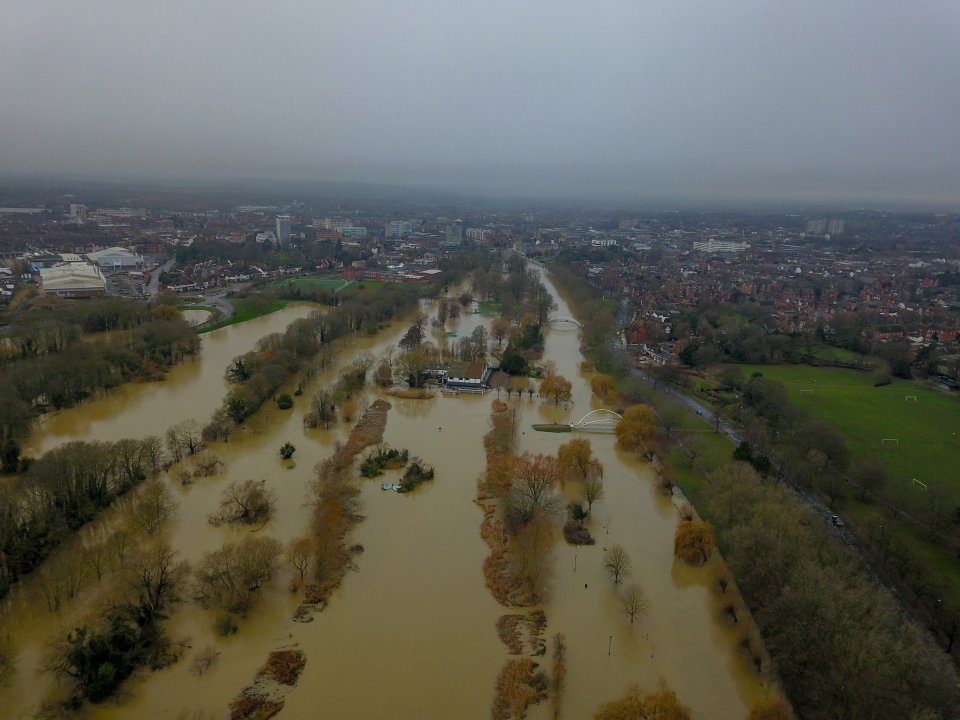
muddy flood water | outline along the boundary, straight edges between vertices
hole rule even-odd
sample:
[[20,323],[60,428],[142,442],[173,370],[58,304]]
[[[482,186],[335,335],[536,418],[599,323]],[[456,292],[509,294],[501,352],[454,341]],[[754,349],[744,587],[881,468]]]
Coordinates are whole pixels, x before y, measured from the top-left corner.
[[[494,624],[508,609],[497,604],[485,586],[481,567],[488,550],[478,532],[483,515],[475,503],[477,478],[486,463],[482,442],[496,392],[482,396],[434,397],[423,401],[391,398],[384,441],[434,465],[437,479],[406,495],[380,490],[381,478],[363,482],[363,519],[347,539],[365,548],[328,605],[310,624],[291,620],[300,597],[288,590],[293,568],[282,566],[233,636],[221,637],[213,628],[215,613],[189,600],[175,607],[167,624],[170,636],[187,644],[180,661],[162,670],[134,675],[117,699],[80,710],[83,718],[227,718],[228,704],[250,680],[272,650],[295,645],[306,653],[306,665],[279,718],[489,718],[495,680],[508,655]],[[737,651],[737,634],[721,621],[708,570],[673,562],[674,501],[657,490],[649,463],[616,449],[614,435],[590,433],[594,452],[604,465],[604,492],[587,523],[598,544],[576,548],[557,538],[544,610],[548,621],[545,637],[564,632],[568,646],[563,718],[589,718],[601,702],[622,696],[630,682],[652,691],[662,677],[697,719],[744,719],[754,701],[776,692],[767,679],[752,672]],[[189,561],[251,531],[206,522],[230,480],[264,479],[277,495],[277,511],[260,532],[285,542],[306,532],[311,511],[304,504],[314,464],[331,454],[334,442],[349,435],[348,423],[337,423],[328,430],[304,430],[302,420],[314,391],[337,376],[334,366],[311,382],[292,410],[282,411],[270,403],[228,442],[210,448],[225,462],[225,472],[184,486],[167,478],[180,506],[165,538]],[[39,424],[25,452],[35,455],[68,440],[160,435],[171,425],[192,418],[204,424],[227,392],[223,372],[232,358],[252,348],[258,339],[313,311],[309,305],[291,305],[278,313],[203,335],[201,355],[172,370],[163,382],[126,386],[79,407],[49,417]],[[42,667],[46,644],[97,606],[98,583],[53,614],[37,603],[28,577],[0,609],[0,635],[8,634],[17,650],[17,673],[8,688],[0,688],[0,717],[30,717],[56,681]],[[535,398],[508,401],[521,407],[519,450],[551,454],[572,435],[534,432],[533,423],[574,421],[595,407],[587,375],[580,373],[579,329],[559,322],[548,329],[545,354],[573,384],[573,403],[563,407]],[[649,599],[649,611],[631,626],[601,565],[604,546],[621,543],[632,560],[631,582],[639,584]],[[376,337],[351,340],[337,356],[337,367],[368,351],[377,354],[396,344],[409,323],[398,322]],[[191,658],[208,647],[220,655],[202,676],[190,673]],[[490,317],[467,315],[448,323],[448,330],[465,336]],[[296,445],[293,468],[283,466],[277,451],[286,440]],[[530,718],[551,718],[550,702],[530,709]],[[559,296],[557,315],[573,315]],[[379,395],[370,387],[361,406]]]

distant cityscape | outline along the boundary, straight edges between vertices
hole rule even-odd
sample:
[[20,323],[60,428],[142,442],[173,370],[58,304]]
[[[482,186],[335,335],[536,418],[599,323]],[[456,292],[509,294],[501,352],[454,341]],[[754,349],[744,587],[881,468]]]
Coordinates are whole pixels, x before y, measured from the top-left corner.
[[[208,209],[197,209],[203,197],[160,205],[148,195],[138,202],[110,205],[89,200],[77,193],[40,194],[35,203],[0,208],[0,302],[9,303],[20,288],[35,287],[43,293],[71,297],[110,294],[144,296],[152,279],[157,290],[201,292],[287,276],[326,274],[357,281],[428,283],[445,253],[468,242],[519,252],[538,261],[565,263],[622,304],[622,340],[629,344],[656,344],[659,352],[675,353],[698,331],[675,321],[680,311],[700,304],[747,300],[763,310],[763,327],[770,333],[831,332],[831,321],[855,313],[870,314],[879,341],[905,343],[913,352],[929,345],[938,349],[938,374],[956,382],[960,361],[960,216],[953,214],[915,214],[854,211],[823,213],[762,213],[592,210],[568,208],[507,209],[463,204],[423,206],[389,200],[291,202],[271,204],[228,204],[214,200]],[[2,204],[31,198],[22,191],[12,197],[0,197]],[[189,251],[196,243],[208,248],[201,256]]]

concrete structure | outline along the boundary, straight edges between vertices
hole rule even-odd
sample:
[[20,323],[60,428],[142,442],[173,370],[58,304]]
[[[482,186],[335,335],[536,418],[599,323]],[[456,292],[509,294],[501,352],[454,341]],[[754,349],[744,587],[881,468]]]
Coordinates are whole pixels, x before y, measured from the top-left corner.
[[366,237],[368,233],[368,229],[364,227],[345,226],[339,228],[339,232],[346,237],[351,237],[355,238],[360,237]]
[[448,245],[459,245],[462,241],[463,236],[462,233],[463,231],[462,224],[455,222],[447,225],[445,229],[445,240]]
[[831,218],[828,224],[827,231],[831,236],[842,235],[845,229],[845,220],[841,218]]
[[144,262],[143,257],[124,248],[118,247],[112,247],[107,249],[85,254],[88,260],[102,268],[116,269],[135,268],[142,267]]
[[327,217],[319,220],[315,218],[313,223],[316,228],[331,230],[339,230],[343,228],[352,226],[352,222],[349,220]]
[[412,233],[412,223],[408,221],[393,220],[385,224],[385,232],[386,236],[395,238],[400,237],[404,237]]
[[256,242],[260,243],[269,242],[276,247],[277,239],[273,231],[264,231],[256,234],[255,238]]
[[74,222],[82,224],[87,218],[87,208],[85,204],[70,203],[70,219]]
[[106,281],[99,268],[93,265],[77,263],[63,265],[42,269],[39,274],[39,288],[43,293],[67,297],[80,297],[102,295],[106,293]]
[[740,241],[734,241],[710,239],[706,241],[695,241],[693,244],[693,251],[712,253],[736,253],[744,251],[750,248],[750,244]]
[[285,247],[290,244],[291,234],[291,219],[289,215],[278,215],[276,218],[276,234],[277,242],[279,247]]

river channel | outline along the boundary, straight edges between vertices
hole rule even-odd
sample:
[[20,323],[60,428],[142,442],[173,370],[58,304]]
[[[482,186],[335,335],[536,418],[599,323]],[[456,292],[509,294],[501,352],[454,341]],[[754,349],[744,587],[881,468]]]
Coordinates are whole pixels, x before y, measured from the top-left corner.
[[[213,629],[214,613],[189,602],[176,607],[167,625],[171,635],[188,643],[181,661],[161,671],[144,673],[127,682],[120,698],[82,711],[81,718],[226,718],[228,703],[249,681],[272,649],[296,645],[308,659],[298,685],[288,694],[279,718],[489,718],[495,678],[508,656],[496,633],[495,621],[504,612],[484,586],[482,563],[488,549],[478,534],[482,515],[475,503],[476,481],[486,462],[482,443],[494,393],[483,396],[436,397],[426,400],[387,399],[392,403],[384,441],[434,465],[437,479],[407,495],[381,491],[379,480],[365,482],[362,496],[365,519],[354,528],[348,541],[365,547],[326,609],[306,625],[290,619],[300,598],[287,590],[292,571],[282,568],[234,635],[223,639]],[[746,667],[736,650],[737,634],[718,620],[717,602],[709,587],[709,570],[674,563],[672,549],[677,513],[672,501],[657,491],[649,464],[616,449],[613,435],[589,434],[595,453],[604,464],[604,493],[589,522],[598,545],[576,548],[558,541],[553,550],[554,568],[546,597],[547,637],[563,631],[569,649],[563,717],[588,718],[601,702],[621,696],[630,682],[652,690],[663,677],[697,719],[745,718],[753,701],[776,691]],[[318,376],[289,412],[272,407],[250,419],[246,428],[227,443],[212,447],[226,465],[225,473],[184,486],[170,481],[180,507],[166,537],[190,562],[249,530],[210,525],[206,519],[230,480],[265,479],[278,495],[275,518],[261,531],[285,543],[306,531],[310,513],[304,502],[313,468],[350,429],[344,422],[325,430],[304,430],[302,420],[312,392],[335,377],[336,367]],[[46,418],[31,437],[27,452],[35,455],[68,440],[160,435],[171,425],[190,418],[204,423],[225,395],[224,370],[232,358],[251,348],[257,339],[312,311],[309,305],[292,305],[275,314],[204,334],[200,356],[172,370],[162,382],[125,386],[91,402]],[[0,694],[3,716],[28,717],[51,688],[50,676],[39,671],[46,641],[95,607],[95,590],[54,615],[32,602],[29,577],[3,606],[3,628],[18,649],[18,675]],[[545,354],[573,384],[573,403],[559,407],[538,399],[509,400],[522,408],[520,451],[554,453],[571,435],[534,432],[533,423],[575,420],[593,408],[588,376],[580,372],[579,331],[573,324],[554,324],[547,333]],[[649,599],[649,612],[631,626],[600,564],[604,545],[623,544],[633,561],[631,580],[641,586]],[[337,356],[340,366],[366,351],[376,354],[395,346],[407,326],[398,322],[376,337],[352,340]],[[221,653],[203,676],[190,673],[190,660],[205,647]],[[448,330],[465,335],[490,318],[468,314],[448,323]],[[296,445],[295,467],[284,468],[277,451],[286,440]],[[549,703],[531,710],[530,718],[550,718]],[[573,315],[559,295],[557,315]]]

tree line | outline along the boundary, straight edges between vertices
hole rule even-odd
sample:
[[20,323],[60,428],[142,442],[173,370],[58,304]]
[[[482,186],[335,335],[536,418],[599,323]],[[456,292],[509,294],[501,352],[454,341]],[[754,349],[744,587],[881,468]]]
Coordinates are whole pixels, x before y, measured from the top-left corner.
[[706,492],[720,544],[760,628],[787,691],[800,716],[807,718],[952,718],[956,712],[955,675],[945,654],[937,648],[922,628],[907,620],[890,596],[867,575],[857,561],[829,533],[825,524],[787,488],[763,479],[749,466],[740,462],[714,474]]
[[[317,367],[328,364],[331,357],[323,355],[323,350],[336,339],[355,332],[375,333],[393,319],[415,307],[421,296],[421,289],[413,286],[399,284],[385,286],[375,291],[365,291],[346,294],[329,310],[313,312],[309,318],[294,320],[283,333],[275,333],[262,338],[253,350],[234,359],[226,371],[227,379],[233,386],[204,429],[204,438],[226,441],[235,426],[242,423],[278,391],[281,386],[300,372],[310,375]],[[318,406],[312,415],[314,424],[326,424],[325,412]],[[361,370],[364,377],[369,367],[367,363]]]
[[[165,305],[150,307],[134,301],[108,298],[77,303],[56,304],[50,308],[23,313],[11,326],[0,347],[0,414],[0,472],[11,473],[20,469],[21,442],[28,435],[33,417],[49,408],[58,409],[71,406],[96,393],[135,379],[153,378],[198,349],[200,340],[175,308]],[[108,337],[98,337],[96,333],[109,333]]]
[[943,534],[957,518],[957,506],[950,492],[939,484],[922,493],[911,492],[909,481],[903,478],[890,479],[885,464],[876,458],[863,458],[852,462],[842,434],[826,422],[815,418],[790,403],[785,387],[779,382],[756,376],[742,382],[740,401],[733,414],[745,429],[745,441],[734,451],[734,459],[749,463],[759,472],[820,493],[831,507],[856,494],[862,500],[881,500],[889,513],[889,520],[878,516],[860,539],[870,551],[873,559],[885,572],[905,585],[929,615],[933,626],[944,638],[947,651],[952,652],[960,629],[960,600],[918,554],[918,550],[901,539],[891,528],[901,523],[904,513],[925,526],[928,542],[944,545],[946,539]]
[[49,451],[34,462],[18,482],[0,486],[0,597],[6,595],[12,585],[24,574],[34,569],[70,535],[123,495],[147,479],[157,475],[163,465],[163,444],[157,436],[140,440],[126,439],[115,442],[81,441],[70,442]]

